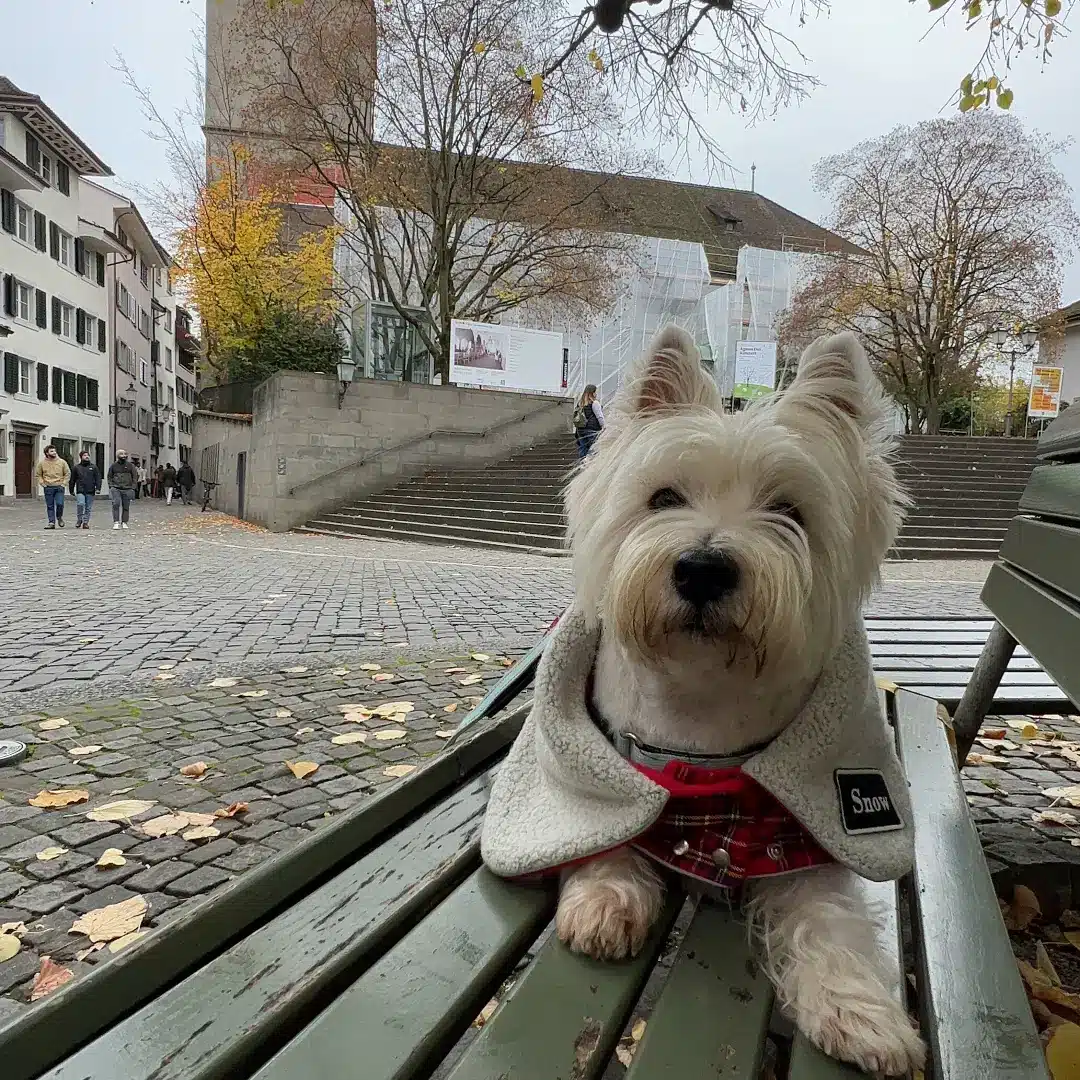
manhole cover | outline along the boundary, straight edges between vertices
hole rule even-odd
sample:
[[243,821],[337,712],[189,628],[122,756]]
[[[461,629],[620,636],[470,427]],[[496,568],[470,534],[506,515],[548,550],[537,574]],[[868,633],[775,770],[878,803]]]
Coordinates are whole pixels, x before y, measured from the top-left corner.
[[11,765],[16,763],[24,758],[27,753],[27,747],[24,743],[14,740],[0,740],[0,766]]

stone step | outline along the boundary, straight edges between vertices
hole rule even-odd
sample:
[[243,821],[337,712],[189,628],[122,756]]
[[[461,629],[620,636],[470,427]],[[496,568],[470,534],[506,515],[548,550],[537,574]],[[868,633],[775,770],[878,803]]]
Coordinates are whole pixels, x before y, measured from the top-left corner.
[[896,547],[905,549],[916,548],[945,548],[975,550],[989,550],[995,555],[1000,546],[1000,542],[990,538],[969,537],[946,534],[938,535],[923,533],[909,533],[898,538]]
[[300,531],[337,535],[403,540],[426,543],[441,542],[456,544],[467,543],[530,552],[557,554],[565,550],[561,539],[523,533],[513,534],[495,533],[486,530],[462,529],[447,526],[430,528],[422,525],[396,526],[335,523],[319,518],[302,527]]
[[988,546],[982,549],[934,547],[905,546],[893,548],[888,557],[892,561],[921,560],[966,560],[979,561],[996,559],[999,546]]
[[431,528],[454,530],[465,529],[504,533],[511,532],[561,539],[565,534],[565,528],[561,521],[546,521],[531,517],[505,517],[501,515],[461,514],[450,516],[437,512],[412,510],[407,512],[381,510],[374,508],[365,508],[355,512],[330,512],[321,516],[320,521],[343,525],[381,525],[386,527]]
[[369,497],[362,502],[341,507],[339,512],[361,512],[368,508],[407,514],[416,511],[429,511],[451,516],[459,514],[464,515],[499,514],[509,517],[517,516],[562,522],[564,518],[561,500],[515,500],[445,499],[436,501],[420,496],[408,496],[397,492]]

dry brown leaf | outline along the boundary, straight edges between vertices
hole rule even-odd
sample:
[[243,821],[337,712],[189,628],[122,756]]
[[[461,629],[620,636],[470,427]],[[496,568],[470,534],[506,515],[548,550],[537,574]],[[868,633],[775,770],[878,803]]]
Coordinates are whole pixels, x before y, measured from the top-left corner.
[[509,668],[513,666],[514,662],[511,658],[503,658],[500,662],[504,668]]
[[966,761],[967,765],[978,765],[989,766],[1007,764],[1009,763],[1009,759],[998,755],[969,752]]
[[381,670],[381,665],[374,663],[367,663],[359,665],[360,670],[367,671],[377,671]]
[[639,1018],[634,1024],[631,1030],[631,1037],[634,1043],[640,1042],[644,1034],[648,1022],[643,1018]]
[[302,736],[307,734],[314,733],[316,729],[313,727],[303,727],[298,729],[294,734],[294,738],[298,738]]
[[1054,1028],[1045,1050],[1047,1064],[1053,1080],[1080,1080],[1080,1026],[1074,1023],[1064,1023]]
[[81,789],[47,789],[40,792],[29,800],[29,805],[48,808],[58,808],[87,801],[89,797],[88,791]]
[[89,947],[82,949],[77,952],[75,957],[77,961],[82,962],[90,955],[106,947],[106,943],[102,942],[98,942],[90,945]]
[[1075,815],[1068,811],[1051,809],[1046,811],[1034,812],[1031,819],[1033,823],[1043,823],[1054,824],[1064,826],[1075,826],[1080,820]]
[[242,692],[236,696],[247,698],[262,698],[269,695],[269,690],[252,690],[250,691]]
[[159,670],[170,670],[174,669],[177,665],[175,661],[168,661],[170,662],[165,662],[158,665]]
[[219,829],[210,825],[205,825],[192,828],[186,831],[181,834],[183,840],[187,841],[206,840],[212,839],[221,835]]
[[385,672],[379,672],[372,676],[373,681],[380,682],[386,682],[393,681],[396,677],[393,673]]
[[368,737],[368,733],[364,731],[357,731],[334,736],[331,740],[332,744],[345,745],[365,742]]
[[482,681],[484,675],[477,673],[463,677],[457,681],[464,686],[473,685]]
[[1001,732],[1002,737],[998,739],[992,739],[980,737],[975,741],[986,748],[996,751],[1010,751],[1018,749],[1018,744],[1017,744],[1003,737],[1005,732]]
[[379,741],[395,741],[407,737],[407,730],[396,728],[382,729],[373,733],[373,737]]
[[11,922],[0,924],[0,933],[10,933],[19,936],[26,933],[27,929],[25,923],[21,922]]
[[1010,917],[1017,930],[1026,930],[1034,919],[1041,917],[1041,908],[1037,897],[1031,889],[1023,885],[1014,886],[1013,900],[1009,910]]
[[344,676],[350,673],[350,668],[342,666],[331,670],[331,674],[338,676]]
[[110,848],[105,850],[97,861],[95,865],[100,868],[107,868],[120,867],[126,865],[126,859],[121,849],[115,848]]
[[189,777],[202,777],[207,771],[209,766],[206,762],[199,761],[181,767],[179,771],[181,775]]
[[1041,793],[1056,801],[1064,802],[1067,805],[1076,808],[1080,808],[1080,785],[1072,785],[1070,786],[1053,788],[1045,790]]
[[493,1015],[497,1009],[499,1004],[498,999],[491,999],[484,1007],[479,1014],[474,1020],[472,1026],[477,1029],[482,1028]]
[[41,966],[31,985],[30,1002],[35,1001],[53,992],[74,978],[74,974],[71,970],[58,965],[49,956],[42,956],[41,961]]
[[443,707],[443,711],[447,713],[453,713],[457,711],[459,707],[459,705],[456,701]]
[[13,934],[7,933],[0,933],[0,964],[14,957],[21,950],[21,943],[20,938]]
[[1007,729],[993,729],[991,730],[983,730],[979,733],[983,739],[995,740],[1004,739],[1007,734]]
[[1064,758],[1075,765],[1080,765],[1080,755],[1077,751],[1065,746],[1056,746],[1054,752],[1059,756]]
[[62,855],[67,853],[68,849],[57,846],[49,846],[36,853],[36,859],[43,861],[50,861],[60,857]]
[[249,804],[246,802],[234,802],[228,806],[215,811],[213,815],[215,819],[236,817],[239,814],[246,813],[249,809]]
[[629,1068],[633,1062],[635,1046],[633,1044],[627,1045],[620,1042],[616,1047],[616,1056],[619,1061],[624,1067]]
[[226,688],[234,686],[239,682],[239,678],[225,677],[220,678],[216,678],[209,683],[208,685],[213,688]]
[[881,677],[875,677],[875,683],[878,689],[891,693],[895,693],[899,690],[899,686],[896,683]]
[[399,778],[408,775],[418,767],[416,765],[408,764],[391,765],[384,769],[383,774],[389,777]]
[[342,718],[342,722],[349,723],[365,723],[371,719],[372,714],[368,712],[363,712],[357,711],[343,714]]
[[1080,995],[1070,993],[1054,985],[1048,976],[1023,960],[1018,959],[1017,963],[1030,997],[1056,1007],[1055,1011],[1062,1015],[1067,1014],[1071,1018],[1080,1022]]
[[290,709],[284,708],[280,708],[275,711],[275,718],[290,718],[293,714]]
[[469,657],[473,660],[479,662],[486,662],[490,660],[490,656],[488,654],[480,653],[474,653]]
[[160,671],[152,677],[156,681],[168,681],[176,678],[176,673],[169,671]]
[[1053,964],[1043,942],[1036,942],[1035,953],[1036,968],[1043,974],[1046,975],[1054,986],[1059,987],[1062,985],[1061,978]]
[[437,730],[435,733],[436,737],[444,739],[448,739],[452,737],[456,733],[452,730]]
[[303,779],[315,772],[320,767],[317,763],[306,761],[292,762],[286,761],[285,764],[297,779]]
[[138,828],[147,835],[157,838],[174,835],[185,829],[211,825],[215,819],[213,814],[179,811],[164,814],[139,824]]
[[119,903],[92,910],[78,918],[71,928],[71,932],[84,933],[94,942],[105,942],[114,940],[139,929],[147,909],[147,902],[143,896],[135,896]]
[[373,710],[374,706],[370,706],[360,703],[348,703],[344,704],[340,704],[336,707],[338,711],[344,714],[359,712],[365,713],[370,715]]
[[101,805],[87,812],[86,816],[89,820],[114,822],[127,821],[153,808],[155,804],[154,800],[120,800]]
[[407,715],[414,711],[414,703],[407,701],[396,701],[383,704],[377,707],[373,710],[373,715],[385,718],[397,715]]
[[149,931],[145,930],[136,930],[122,936],[108,943],[108,948],[111,953],[115,953],[120,951],[141,938],[146,935]]
[[1021,737],[1025,739],[1035,739],[1039,734],[1037,726],[1029,720],[1008,719],[1005,723],[1012,729],[1020,733]]
[[38,726],[40,730],[44,731],[55,730],[69,725],[69,720],[60,717],[43,720]]
[[443,669],[443,674],[463,674],[472,672],[474,669],[466,667],[452,667],[450,668]]
[[69,752],[72,756],[79,757],[91,755],[101,751],[104,748],[100,745],[89,745],[79,747],[69,748]]

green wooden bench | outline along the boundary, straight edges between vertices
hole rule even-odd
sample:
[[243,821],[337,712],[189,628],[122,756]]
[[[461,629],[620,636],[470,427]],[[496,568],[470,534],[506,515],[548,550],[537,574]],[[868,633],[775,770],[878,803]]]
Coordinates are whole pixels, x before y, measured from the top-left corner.
[[1039,440],[1039,459],[1020,501],[1020,514],[1011,521],[1000,551],[983,588],[982,599],[996,620],[953,719],[961,763],[965,760],[1019,644],[1042,665],[1075,707],[1080,701],[1080,407],[1070,409],[1048,426]]
[[[838,1080],[858,1074],[825,1058],[801,1038],[784,1039],[769,985],[755,969],[739,917],[725,908],[672,895],[661,924],[639,957],[626,963],[597,963],[571,954],[547,932],[557,899],[553,889],[510,884],[480,866],[478,838],[491,776],[528,712],[521,702],[541,650],[537,645],[481,702],[459,739],[412,776],[314,834],[295,849],[240,877],[212,898],[39,1003],[0,1033],[0,1074],[7,1080],[288,1080],[347,1077],[359,1080],[583,1080],[624,1075],[612,1056],[648,981],[654,1005],[627,1075],[629,1080],[757,1078],[770,1027],[779,1032],[776,1076],[802,1080]],[[882,939],[899,970],[913,971],[918,1012],[933,1054],[926,1077],[1025,1080],[1046,1077],[1041,1050],[942,724],[932,700],[901,691],[883,698],[911,779],[918,855],[914,874],[899,886],[866,884],[883,909]],[[513,972],[514,983],[478,1033],[472,1022]],[[674,955],[658,963],[675,920],[683,931]],[[912,933],[900,935],[903,911]]]

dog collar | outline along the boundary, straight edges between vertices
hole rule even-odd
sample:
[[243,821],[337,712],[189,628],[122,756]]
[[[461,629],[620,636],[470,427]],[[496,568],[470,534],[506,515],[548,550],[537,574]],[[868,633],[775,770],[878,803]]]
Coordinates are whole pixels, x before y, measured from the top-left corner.
[[609,737],[615,750],[630,763],[661,771],[672,762],[685,764],[700,768],[715,769],[739,767],[760,750],[761,745],[733,755],[709,755],[660,747],[644,743],[634,732],[610,732]]

